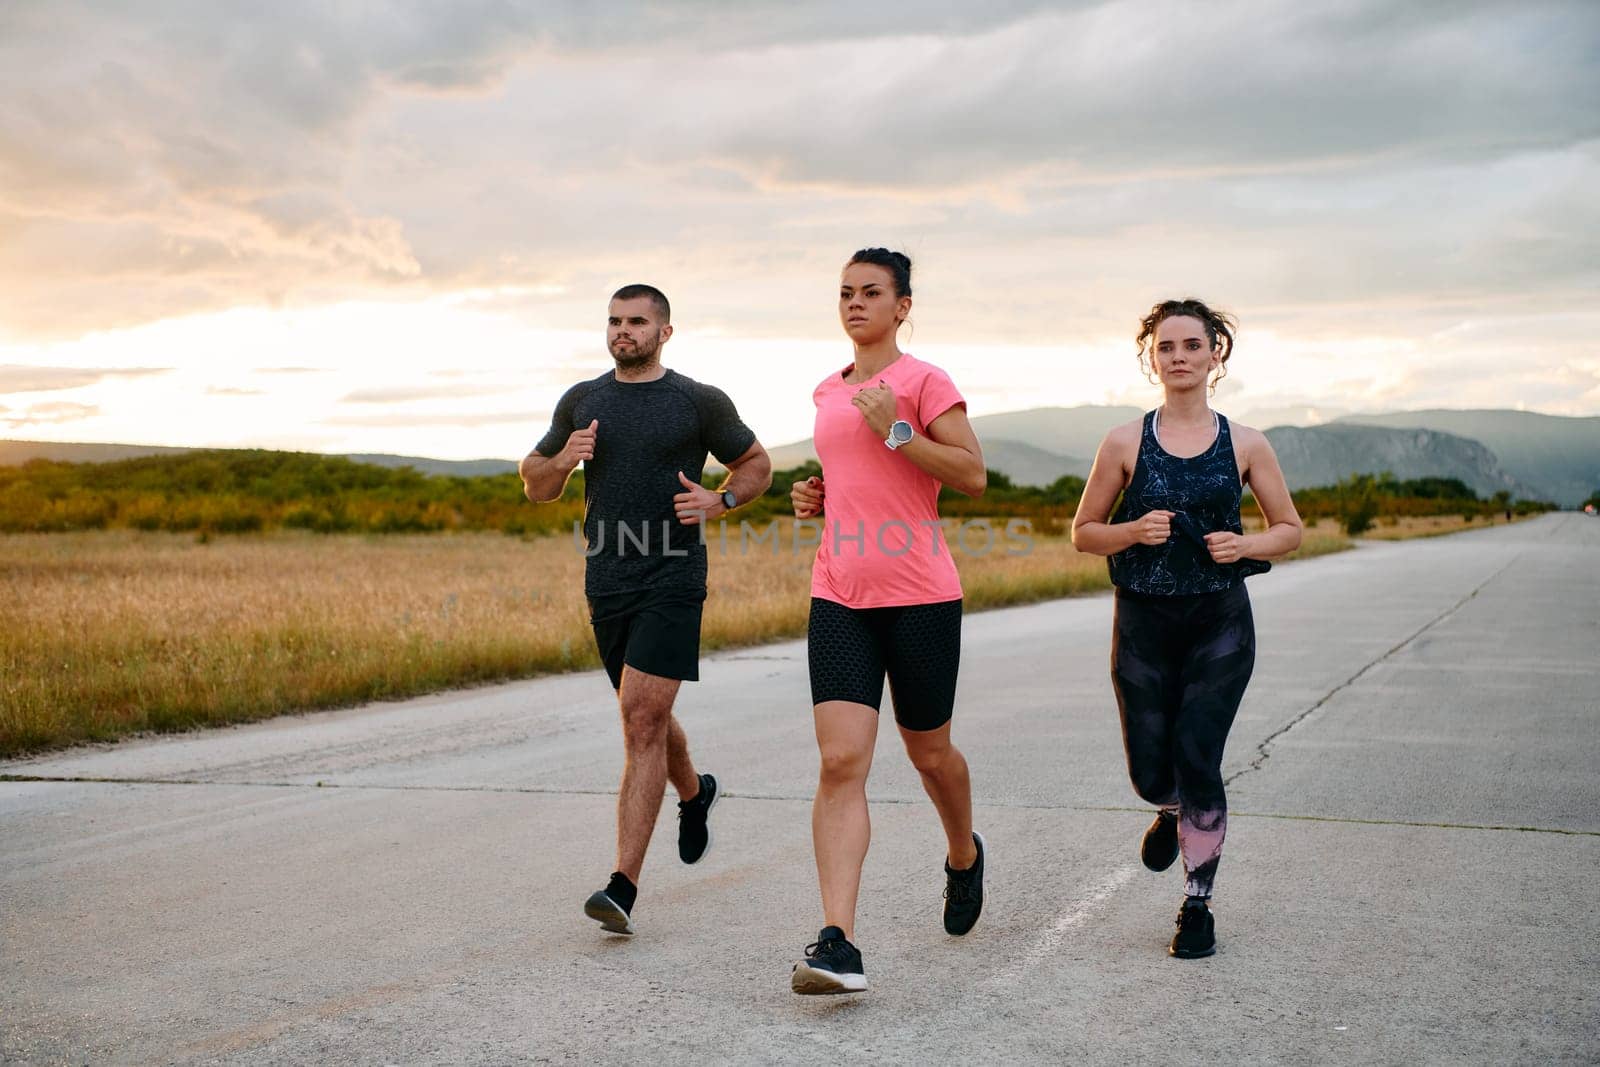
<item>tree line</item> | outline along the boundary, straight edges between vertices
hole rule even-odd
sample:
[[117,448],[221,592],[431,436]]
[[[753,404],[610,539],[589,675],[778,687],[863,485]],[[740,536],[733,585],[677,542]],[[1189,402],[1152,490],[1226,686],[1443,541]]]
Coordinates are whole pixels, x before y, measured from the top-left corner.
[[[517,536],[565,531],[582,518],[583,472],[575,472],[559,501],[534,507],[526,502],[519,477],[512,473],[471,477],[423,474],[409,467],[387,468],[328,455],[262,450],[226,450],[143,457],[103,463],[72,463],[38,459],[16,467],[0,467],[0,532],[57,532],[116,528],[221,534],[297,528],[320,533],[423,533],[465,530],[496,530]],[[1332,486],[1301,489],[1292,494],[1304,519],[1337,518],[1352,535],[1368,529],[1379,517],[1460,514],[1472,520],[1506,510],[1521,513],[1554,509],[1552,504],[1514,499],[1505,491],[1483,499],[1458,478],[1397,479],[1386,473],[1353,475]],[[940,496],[941,513],[953,518],[1029,519],[1039,534],[1066,534],[1085,480],[1068,474],[1043,487],[1015,485],[1006,475],[991,469],[987,493],[978,501],[946,489]],[[820,464],[811,462],[776,473],[770,490],[737,514],[740,519],[759,521],[790,515],[789,490],[794,481],[821,474]]]

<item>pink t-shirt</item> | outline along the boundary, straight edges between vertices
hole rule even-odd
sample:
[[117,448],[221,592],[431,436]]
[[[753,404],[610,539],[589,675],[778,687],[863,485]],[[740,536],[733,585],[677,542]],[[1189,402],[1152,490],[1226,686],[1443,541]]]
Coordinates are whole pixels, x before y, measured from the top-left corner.
[[814,441],[825,484],[822,540],[814,562],[812,595],[857,609],[944,602],[963,597],[959,576],[938,521],[937,499],[941,483],[884,443],[883,437],[873,432],[851,400],[859,390],[885,383],[896,393],[896,417],[909,423],[919,436],[940,415],[965,402],[947,374],[905,353],[864,383],[850,384],[843,380],[849,369],[829,375],[812,394],[817,408]]

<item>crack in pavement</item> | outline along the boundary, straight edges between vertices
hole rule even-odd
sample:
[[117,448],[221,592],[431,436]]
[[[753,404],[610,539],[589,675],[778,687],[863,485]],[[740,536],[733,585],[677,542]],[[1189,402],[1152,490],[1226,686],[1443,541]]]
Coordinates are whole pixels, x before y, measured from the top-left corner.
[[1521,558],[1519,553],[1452,605],[1383,653],[1367,663],[1285,724],[1270,734],[1255,746],[1255,754],[1245,767],[1224,778],[1224,786],[1230,785],[1244,776],[1260,769],[1270,756],[1269,748],[1276,740],[1289,732],[1326,704],[1336,695],[1352,685],[1372,669],[1404,649],[1425,633],[1457,612]]
[[[28,775],[0,774],[0,783],[45,784],[96,784],[271,789],[510,794],[541,796],[573,796],[616,797],[616,790],[544,788],[521,786],[457,786],[275,781],[212,781],[196,779]],[[1600,830],[1590,830],[1505,824],[1484,824],[1229,810],[1229,818],[1255,818],[1341,824],[1438,829],[1538,833],[1559,835],[1600,837]],[[1150,808],[1118,805],[1088,805],[1000,802],[979,803],[977,807],[999,810],[1150,814]],[[744,800],[811,804],[815,798],[811,795],[727,792],[726,797]],[[927,802],[924,797],[872,797],[872,805],[920,805]]]

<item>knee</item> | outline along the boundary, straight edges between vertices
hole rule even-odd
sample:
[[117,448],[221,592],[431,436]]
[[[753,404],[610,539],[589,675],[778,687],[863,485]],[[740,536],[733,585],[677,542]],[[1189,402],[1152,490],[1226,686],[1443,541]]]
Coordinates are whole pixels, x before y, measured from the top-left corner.
[[1196,774],[1179,774],[1177,788],[1186,812],[1192,811],[1199,817],[1202,812],[1225,812],[1227,806],[1225,785],[1220,773],[1205,772]]
[[960,759],[960,754],[953,746],[947,743],[943,745],[913,748],[907,753],[915,769],[922,775],[937,777],[951,767]]
[[861,783],[865,781],[870,763],[870,753],[843,748],[821,750],[819,780],[824,787],[835,787]]
[[1146,767],[1133,769],[1130,776],[1135,791],[1146,802],[1157,806],[1171,803],[1175,798],[1175,780],[1171,772],[1163,768]]
[[624,701],[622,708],[622,720],[625,745],[630,748],[648,748],[664,743],[671,720],[670,709],[659,707],[647,702],[636,703]]
[[1197,738],[1189,732],[1180,732],[1176,749],[1174,770],[1178,789],[1184,795],[1186,807],[1193,804],[1203,807],[1222,806],[1225,791],[1222,769],[1222,746],[1209,738]]

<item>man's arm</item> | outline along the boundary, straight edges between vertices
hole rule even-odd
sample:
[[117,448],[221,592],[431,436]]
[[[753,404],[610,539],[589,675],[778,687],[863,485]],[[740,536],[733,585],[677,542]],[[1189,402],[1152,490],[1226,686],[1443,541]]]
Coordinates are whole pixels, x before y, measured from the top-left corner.
[[563,494],[566,483],[577,464],[565,465],[559,457],[545,457],[535,451],[529,453],[519,464],[519,473],[522,479],[525,495],[529,501],[537,503],[556,500]]
[[714,491],[691,482],[681,471],[677,473],[685,491],[674,496],[674,508],[681,524],[695,525],[716,519],[729,511],[723,501],[723,491],[732,491],[740,507],[764,493],[772,482],[771,459],[758,440],[735,460],[728,463],[729,477]]
[[[741,420],[731,399],[720,389],[697,382],[694,396],[702,421],[702,440],[708,452],[729,469],[729,476],[715,492],[689,481],[680,470],[678,478],[686,491],[674,497],[675,510],[681,523],[688,525],[717,518],[729,510],[723,505],[721,493],[730,490],[741,507],[764,493],[771,484],[771,460],[755,435]],[[732,460],[725,458],[747,440],[749,445]]]
[[724,491],[731,490],[741,507],[765,493],[772,483],[772,467],[770,456],[758,440],[740,457],[728,464],[729,476],[717,491],[719,495]]
[[582,461],[593,458],[598,421],[593,419],[588,427],[572,431],[565,445],[555,456],[547,457],[536,450],[529,453],[519,464],[519,473],[523,481],[525,494],[531,502],[543,502],[555,500],[560,497],[571,474]]

